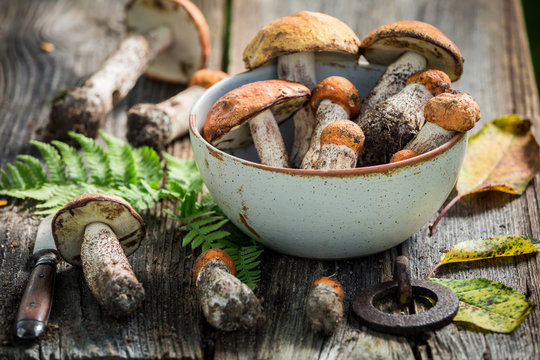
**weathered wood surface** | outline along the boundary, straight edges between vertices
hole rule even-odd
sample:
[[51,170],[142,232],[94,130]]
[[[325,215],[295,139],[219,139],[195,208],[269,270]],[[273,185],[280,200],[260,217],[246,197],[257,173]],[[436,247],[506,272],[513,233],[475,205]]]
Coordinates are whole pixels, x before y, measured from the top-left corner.
[[[393,258],[401,253],[410,256],[414,277],[424,277],[443,252],[459,241],[502,234],[520,234],[540,238],[540,179],[538,175],[522,197],[493,193],[483,193],[463,200],[446,215],[433,238],[427,236],[427,225],[402,245],[379,255],[347,261],[315,261],[284,256],[268,250],[263,257],[262,270],[263,279],[257,293],[264,302],[267,320],[257,331],[226,334],[212,329],[203,320],[196,304],[190,274],[194,253],[180,248],[179,224],[166,219],[159,204],[144,216],[149,230],[147,241],[130,259],[147,292],[148,299],[139,313],[121,321],[103,315],[87,288],[80,270],[63,264],[59,270],[49,332],[37,341],[19,341],[12,334],[14,316],[31,268],[30,254],[38,221],[31,210],[11,205],[0,209],[0,359],[100,358],[337,359],[355,358],[518,359],[540,358],[540,313],[536,308],[520,327],[510,335],[473,332],[454,325],[416,337],[397,337],[376,333],[359,326],[350,308],[351,299],[358,290],[390,278]],[[443,0],[439,1],[387,0],[342,1],[302,0],[283,2],[243,0],[198,0],[198,4],[206,15],[212,31],[212,68],[220,68],[223,59],[227,3],[232,5],[232,21],[230,29],[229,72],[243,72],[241,56],[244,47],[261,26],[276,18],[304,9],[320,11],[336,16],[351,26],[361,37],[377,26],[401,19],[418,19],[434,24],[456,42],[466,60],[464,76],[454,87],[471,93],[481,106],[484,123],[499,115],[515,112],[540,122],[540,106],[529,57],[519,1],[505,0]],[[124,1],[21,1],[0,1],[0,167],[14,160],[16,154],[36,152],[27,144],[47,118],[50,98],[62,87],[80,83],[114,50],[123,35],[122,16]],[[303,315],[305,298],[315,277],[334,274],[345,282],[347,319],[332,337],[324,337],[312,333]],[[457,278],[484,277],[499,281],[529,296],[534,304],[540,304],[539,257],[530,256],[522,259],[508,259],[442,268],[437,275]],[[125,130],[125,111],[135,103],[158,101],[174,94],[180,87],[141,78],[136,87],[108,118],[104,129],[123,138]],[[168,151],[182,157],[191,157],[189,142],[185,139],[170,147]],[[50,41],[57,46],[53,53],[39,51],[40,41]]]

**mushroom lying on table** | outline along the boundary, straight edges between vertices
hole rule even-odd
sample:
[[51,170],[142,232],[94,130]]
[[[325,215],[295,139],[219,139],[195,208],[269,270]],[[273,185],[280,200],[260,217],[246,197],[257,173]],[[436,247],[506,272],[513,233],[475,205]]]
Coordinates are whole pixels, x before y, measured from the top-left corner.
[[143,220],[124,199],[113,195],[93,193],[80,196],[73,199],[69,202],[56,213],[52,221],[52,232],[58,251],[64,260],[75,266],[81,266],[88,286],[94,296],[105,311],[114,316],[121,316],[128,315],[140,306],[145,296],[144,289],[137,279],[127,259],[139,246],[146,232]]
[[207,65],[210,50],[209,31],[205,18],[198,8],[188,0],[165,0],[157,1],[135,0],[127,8],[127,25],[131,35],[122,41],[117,51],[108,58],[99,70],[95,73],[80,87],[63,90],[53,101],[49,121],[46,127],[44,137],[48,140],[55,139],[70,141],[68,131],[75,131],[91,137],[95,137],[106,116],[119,101],[126,96],[143,73],[152,78],[178,83],[187,83],[194,72]]
[[308,88],[300,84],[283,80],[267,80],[246,84],[225,94],[213,105],[208,114],[203,130],[203,136],[205,140],[220,149],[227,149],[241,147],[248,144],[252,139],[261,163],[267,165],[279,167],[290,167],[288,156],[283,139],[279,130],[278,123],[283,121],[300,108],[309,100],[310,92]]
[[[277,58],[277,70],[279,79],[292,81],[300,83],[312,90],[317,83],[315,64],[315,54],[319,52],[335,52],[349,55],[356,57],[359,51],[360,41],[352,29],[337,18],[317,12],[302,11],[295,14],[277,19],[261,28],[245,49],[243,55],[243,60],[247,68],[252,70],[267,63],[272,59]],[[294,167],[299,167],[303,158],[309,147],[313,130],[316,124],[314,116],[307,107],[294,114],[294,138],[291,153],[291,162]]]
[[159,151],[163,149],[166,144],[186,134],[189,129],[189,113],[191,108],[196,101],[204,92],[209,87],[229,76],[221,71],[206,69],[201,69],[194,73],[187,87],[176,95],[158,104],[151,104],[145,103],[136,105],[128,111],[127,120],[127,132],[126,137],[131,144],[135,146],[149,146]]
[[378,28],[369,33],[362,41],[360,48],[363,55],[370,63],[388,65],[388,67],[375,86],[366,97],[357,122],[363,127],[363,123],[368,113],[378,104],[399,92],[405,85],[407,80],[413,73],[426,69],[437,69],[446,73],[452,81],[458,81],[463,71],[463,59],[460,51],[456,45],[438,29],[431,25],[420,21],[398,21]]

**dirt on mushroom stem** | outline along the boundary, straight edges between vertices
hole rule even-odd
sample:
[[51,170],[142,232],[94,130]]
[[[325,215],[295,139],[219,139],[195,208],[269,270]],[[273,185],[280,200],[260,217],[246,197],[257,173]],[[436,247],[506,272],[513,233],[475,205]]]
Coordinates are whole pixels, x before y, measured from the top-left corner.
[[337,289],[328,283],[316,283],[321,280],[317,280],[314,285],[308,296],[306,303],[306,316],[314,331],[323,333],[328,335],[334,332],[343,318],[344,309],[343,306],[343,295],[341,289],[341,295],[339,292],[341,286]]

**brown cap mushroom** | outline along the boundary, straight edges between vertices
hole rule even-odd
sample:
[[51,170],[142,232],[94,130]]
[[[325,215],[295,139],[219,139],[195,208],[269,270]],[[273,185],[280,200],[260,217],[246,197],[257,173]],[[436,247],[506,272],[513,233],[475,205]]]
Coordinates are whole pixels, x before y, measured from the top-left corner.
[[407,149],[403,149],[395,153],[392,157],[389,163],[393,163],[409,159],[419,155],[418,153],[412,150]]
[[433,69],[429,69],[424,71],[420,71],[410,76],[407,80],[406,84],[417,83],[423,84],[429,92],[431,92],[433,96],[435,96],[450,90],[452,84],[450,78],[443,72],[439,70]]
[[341,283],[337,280],[331,277],[321,277],[314,282],[306,302],[306,314],[307,318],[310,323],[313,330],[327,334],[333,333],[343,318],[344,311],[343,306],[344,292]]
[[163,149],[169,142],[186,134],[189,129],[189,113],[193,105],[196,101],[204,92],[208,88],[217,82],[229,76],[221,71],[206,69],[202,69],[195,72],[189,83],[188,88],[184,89],[174,96],[158,104],[148,104],[150,103],[137,104],[128,111],[127,120],[127,131],[126,136],[129,142],[135,146],[149,146],[159,151]]
[[204,315],[209,324],[218,329],[225,331],[232,331],[240,329],[249,329],[255,327],[264,317],[262,306],[249,287],[235,277],[235,267],[232,258],[221,249],[211,249],[202,253],[197,259],[193,268],[193,278],[195,283],[200,304]]
[[204,139],[218,148],[223,149],[245,146],[250,140],[250,133],[262,164],[274,166],[288,167],[288,158],[278,125],[278,123],[286,119],[309,100],[310,92],[308,88],[300,84],[282,80],[267,80],[247,84],[233,90],[224,95],[213,105],[208,114],[203,130]]
[[355,167],[359,156],[363,148],[365,138],[362,130],[359,125],[349,120],[338,120],[326,126],[321,134],[320,142],[321,146],[319,158],[315,168],[318,169],[346,169]]
[[192,74],[198,69],[207,66],[210,48],[208,26],[200,10],[189,0],[171,0],[151,1],[137,0],[130,3],[127,9],[127,23],[131,34],[124,39],[117,50],[104,63],[101,68],[86,81],[83,86],[64,90],[54,99],[48,124],[46,125],[44,137],[47,140],[56,139],[72,142],[67,132],[75,131],[91,137],[95,137],[106,116],[120,100],[124,98],[142,74],[161,80],[182,83],[187,83]]
[[315,113],[317,122],[311,140],[310,146],[302,161],[301,168],[306,169],[311,169],[315,167],[319,157],[321,133],[326,126],[333,122],[338,120],[354,118],[358,113],[362,104],[360,96],[355,86],[348,79],[338,76],[331,76],[318,83],[313,91],[310,103],[313,112]]
[[58,252],[68,262],[77,266],[82,266],[85,278],[91,291],[103,308],[108,312],[116,316],[127,315],[137,308],[144,299],[144,290],[136,278],[126,257],[133,253],[139,246],[145,235],[145,228],[143,220],[125,200],[117,196],[105,194],[91,193],[74,198],[58,211],[55,215],[52,222],[52,232]]

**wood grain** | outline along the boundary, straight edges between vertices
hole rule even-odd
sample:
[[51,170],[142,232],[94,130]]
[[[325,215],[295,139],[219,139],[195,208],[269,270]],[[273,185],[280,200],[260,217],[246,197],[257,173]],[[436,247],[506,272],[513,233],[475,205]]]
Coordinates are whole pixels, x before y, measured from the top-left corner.
[[[102,358],[331,359],[524,359],[540,358],[540,316],[537,308],[514,333],[507,335],[471,331],[451,324],[443,329],[414,337],[398,337],[373,332],[358,324],[350,307],[351,300],[361,289],[391,278],[393,259],[402,254],[409,256],[414,277],[423,278],[445,250],[462,240],[506,234],[521,234],[540,239],[540,176],[536,177],[522,197],[496,193],[477,194],[462,200],[444,217],[433,237],[428,237],[426,225],[403,244],[386,252],[365,258],[343,261],[316,261],[285,256],[267,249],[262,260],[262,282],[256,293],[262,299],[268,321],[255,331],[226,334],[212,329],[203,319],[196,303],[190,273],[195,254],[178,246],[181,240],[180,224],[165,218],[162,203],[143,215],[149,232],[146,241],[130,260],[136,274],[145,287],[147,299],[139,313],[119,321],[103,314],[86,285],[81,270],[64,264],[59,267],[49,330],[39,341],[26,342],[15,339],[13,331],[15,314],[32,267],[31,252],[39,220],[18,201],[0,209],[0,359]],[[515,112],[528,117],[539,126],[540,105],[529,56],[519,0],[375,0],[353,1],[293,0],[286,2],[242,0],[196,0],[210,24],[212,47],[211,68],[220,69],[225,51],[224,30],[227,5],[233,3],[228,71],[235,74],[244,70],[241,58],[243,49],[261,26],[277,18],[302,10],[320,11],[340,18],[362,37],[375,27],[400,19],[419,19],[437,26],[459,46],[465,58],[465,73],[454,86],[473,95],[482,109],[482,124],[502,114]],[[80,83],[115,49],[124,34],[122,11],[126,1],[13,0],[0,2],[0,168],[20,153],[36,153],[27,140],[37,137],[48,116],[49,101],[58,89]],[[534,255],[516,259],[503,259],[443,267],[436,276],[458,278],[485,277],[502,282],[529,296],[533,304],[540,305],[539,260]],[[316,277],[334,275],[344,281],[346,319],[332,336],[324,337],[312,332],[303,314],[306,296]],[[125,138],[126,110],[139,102],[157,102],[175,94],[181,87],[141,78],[133,90],[108,117],[104,130]],[[168,152],[180,157],[192,157],[189,140],[184,138],[168,148]],[[48,54],[38,49],[41,41],[54,42],[56,50]]]

